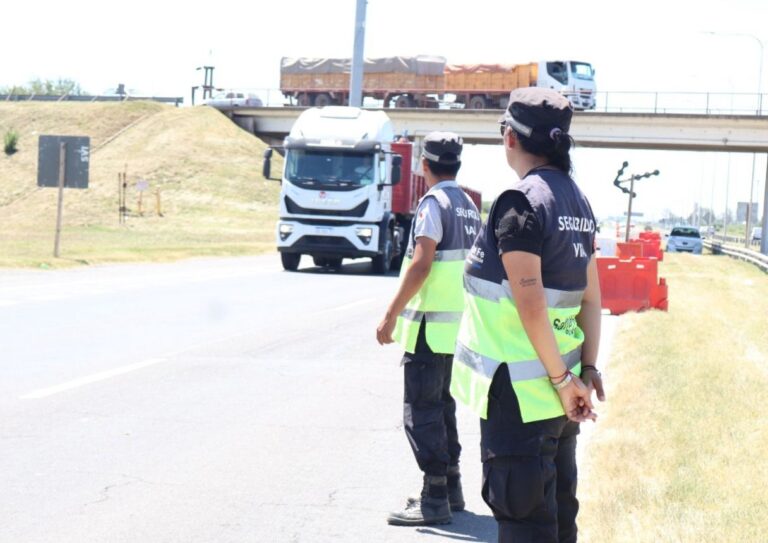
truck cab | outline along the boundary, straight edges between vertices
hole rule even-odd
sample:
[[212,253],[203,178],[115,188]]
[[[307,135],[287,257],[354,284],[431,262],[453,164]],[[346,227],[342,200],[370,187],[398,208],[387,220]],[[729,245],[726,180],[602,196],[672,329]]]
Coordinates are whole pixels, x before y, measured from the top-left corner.
[[595,71],[589,63],[572,60],[564,60],[560,61],[543,61],[539,63],[538,72],[537,86],[554,89],[565,95],[571,102],[574,108],[578,110],[589,110],[595,108],[596,100],[596,86],[594,77]]
[[391,122],[384,112],[363,110],[358,108],[330,106],[305,110],[298,118],[284,142],[285,156],[276,239],[284,269],[292,271],[297,269],[303,254],[312,257],[316,265],[339,268],[344,258],[372,258],[375,272],[386,273],[398,255],[403,233],[392,210],[392,188],[400,179],[400,157],[392,154],[391,145],[394,135]]

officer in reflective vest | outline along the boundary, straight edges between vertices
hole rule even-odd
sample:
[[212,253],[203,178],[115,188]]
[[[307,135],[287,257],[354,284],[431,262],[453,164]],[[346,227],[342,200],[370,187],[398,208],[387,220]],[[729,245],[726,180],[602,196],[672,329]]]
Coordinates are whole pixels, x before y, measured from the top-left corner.
[[451,511],[463,511],[464,503],[460,481],[459,465],[460,447],[456,425],[455,402],[449,392],[453,354],[464,302],[462,284],[464,261],[480,228],[480,217],[477,208],[454,180],[461,164],[462,140],[455,133],[433,131],[424,138],[421,165],[429,190],[420,201],[416,211],[402,268],[400,287],[377,330],[377,339],[381,344],[392,343],[394,338],[405,350],[402,362],[404,369],[404,429],[418,464],[424,474],[421,495],[407,499],[405,509],[389,514],[388,523],[396,525],[418,525],[443,524],[451,521]]
[[601,377],[595,367],[600,329],[600,296],[595,257],[595,219],[587,199],[570,177],[571,163],[569,152],[573,142],[568,133],[572,115],[570,102],[560,94],[547,88],[517,89],[510,94],[509,107],[499,122],[507,161],[520,180],[497,198],[466,262],[464,280],[466,306],[460,326],[454,362],[451,390],[454,397],[471,408],[481,418],[482,494],[499,524],[499,542],[575,542],[577,512],[575,450],[578,423],[597,417],[592,410],[592,390],[604,400]]

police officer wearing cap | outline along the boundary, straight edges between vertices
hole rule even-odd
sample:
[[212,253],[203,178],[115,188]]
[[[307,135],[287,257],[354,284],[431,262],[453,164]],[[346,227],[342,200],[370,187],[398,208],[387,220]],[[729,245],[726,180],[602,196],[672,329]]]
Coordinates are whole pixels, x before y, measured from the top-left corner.
[[500,120],[507,163],[520,179],[497,198],[467,260],[464,277],[466,307],[461,321],[454,361],[451,391],[454,397],[481,417],[482,495],[498,522],[498,542],[576,542],[576,437],[580,422],[594,419],[592,392],[604,401],[602,379],[595,366],[600,332],[601,304],[595,256],[595,221],[589,202],[570,176],[572,168],[569,152],[574,140],[568,135],[572,114],[571,104],[560,94],[549,89],[527,88],[511,91],[508,109]]
[[460,447],[456,425],[455,402],[449,392],[453,354],[464,302],[462,283],[464,261],[480,228],[480,215],[475,205],[454,180],[461,165],[462,138],[451,132],[433,132],[424,137],[421,165],[429,191],[419,201],[402,267],[400,286],[376,332],[379,344],[397,342],[406,350],[401,362],[404,369],[404,428],[419,467],[424,473],[421,495],[407,499],[404,509],[390,514],[387,522],[396,525],[419,525],[444,524],[451,521],[451,511],[461,511],[464,507],[459,468]]

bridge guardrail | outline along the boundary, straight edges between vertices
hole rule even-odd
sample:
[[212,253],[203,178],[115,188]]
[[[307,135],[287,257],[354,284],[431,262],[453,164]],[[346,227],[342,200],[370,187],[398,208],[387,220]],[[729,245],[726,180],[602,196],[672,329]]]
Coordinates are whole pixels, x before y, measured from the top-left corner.
[[[750,93],[651,91],[597,91],[596,96],[597,105],[594,111],[611,113],[662,114],[721,115],[756,116],[768,115],[768,100],[765,94]],[[266,107],[276,107],[291,105],[290,100],[284,97],[280,89],[248,87],[236,90],[258,95]],[[451,102],[453,94],[446,93],[446,99],[440,106],[449,109],[459,105]],[[382,108],[381,101],[365,98],[364,107]]]
[[728,256],[746,261],[757,266],[764,272],[768,272],[768,256],[746,249],[728,246],[716,241],[704,240],[703,243],[704,247],[708,249],[714,254],[724,254]]

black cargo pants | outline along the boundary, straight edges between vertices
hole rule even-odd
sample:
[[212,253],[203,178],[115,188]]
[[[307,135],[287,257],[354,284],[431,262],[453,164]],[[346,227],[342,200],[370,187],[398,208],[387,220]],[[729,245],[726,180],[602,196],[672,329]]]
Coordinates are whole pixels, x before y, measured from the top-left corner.
[[576,498],[577,470],[575,455],[578,424],[569,421],[564,417],[523,424],[516,395],[510,383],[507,366],[503,363],[495,374],[489,395],[488,418],[481,421],[481,452],[483,463],[483,478],[482,495],[498,523],[500,543],[574,543],[577,539],[576,515],[580,504]]
[[404,408],[403,419],[405,432],[419,467],[426,475],[439,476],[446,475],[448,466],[458,465],[461,448],[459,443],[455,413],[456,405],[450,393],[450,385],[453,355],[433,353],[426,342],[424,321],[420,328],[414,353],[405,353],[403,358],[404,376]]

